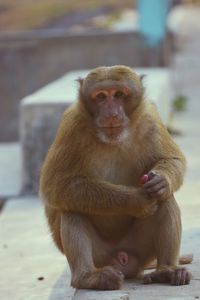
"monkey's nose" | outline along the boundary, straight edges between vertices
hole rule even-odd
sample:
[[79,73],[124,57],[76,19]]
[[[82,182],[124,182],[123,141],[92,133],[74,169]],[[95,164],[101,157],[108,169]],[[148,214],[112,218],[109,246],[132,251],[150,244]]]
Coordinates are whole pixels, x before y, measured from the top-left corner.
[[119,111],[117,110],[118,109],[108,108],[106,113],[106,117],[109,118],[117,118],[119,115]]
[[112,121],[112,120],[116,121],[114,120],[122,119],[122,118],[118,112],[116,111],[109,111],[111,112],[107,112],[106,116],[105,114],[105,119]]
[[119,115],[120,114],[116,113],[111,115],[107,118],[111,120],[109,121],[115,121],[120,119]]

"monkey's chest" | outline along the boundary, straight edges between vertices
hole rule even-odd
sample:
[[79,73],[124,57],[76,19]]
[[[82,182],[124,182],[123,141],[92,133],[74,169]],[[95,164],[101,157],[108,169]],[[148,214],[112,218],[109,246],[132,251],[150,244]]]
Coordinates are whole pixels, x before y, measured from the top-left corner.
[[[139,175],[138,170],[134,163],[134,160],[128,159],[118,152],[113,151],[112,153],[103,154],[102,156],[100,152],[97,159],[91,160],[90,165],[91,174],[100,180],[106,181],[116,185],[133,186],[137,185]],[[89,218],[100,235],[107,240],[118,240],[124,236],[124,235],[129,229],[133,221],[133,217],[126,215],[119,215],[105,216],[99,215],[91,216],[90,214]]]
[[135,168],[133,163],[120,157],[114,155],[102,156],[100,155],[97,161],[91,161],[91,167],[93,175],[98,178],[102,180],[110,182],[110,183],[124,185],[129,186],[133,185],[136,180],[137,174],[136,168]]

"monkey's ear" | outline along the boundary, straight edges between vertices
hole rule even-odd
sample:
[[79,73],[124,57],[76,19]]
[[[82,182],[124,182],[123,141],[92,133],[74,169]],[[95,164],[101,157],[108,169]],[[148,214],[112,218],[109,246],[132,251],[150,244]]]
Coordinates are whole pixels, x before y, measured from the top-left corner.
[[75,80],[79,83],[80,87],[81,87],[83,83],[84,79],[85,78],[79,77]]
[[140,74],[140,80],[143,84],[143,80],[147,75],[146,74],[142,74],[141,76]]

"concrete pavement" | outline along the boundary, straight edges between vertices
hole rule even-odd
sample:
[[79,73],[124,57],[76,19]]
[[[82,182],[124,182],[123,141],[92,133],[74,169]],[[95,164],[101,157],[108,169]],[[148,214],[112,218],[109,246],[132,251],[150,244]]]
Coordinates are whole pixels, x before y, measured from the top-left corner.
[[[0,300],[35,300],[39,298],[43,300],[58,300],[71,299],[76,291],[70,287],[70,272],[65,257],[61,255],[53,244],[47,226],[41,202],[35,197],[28,197],[8,201],[6,206],[0,218],[0,256],[1,260],[0,283]],[[183,253],[194,251],[195,255],[194,263],[188,267],[192,272],[194,277],[190,285],[177,287],[166,285],[144,285],[139,281],[126,281],[121,291],[111,292],[77,291],[73,299],[80,300],[91,300],[146,299],[154,300],[155,299],[185,299],[190,300],[200,296],[200,229],[195,227],[191,227],[184,226]],[[186,211],[183,215],[187,216]]]

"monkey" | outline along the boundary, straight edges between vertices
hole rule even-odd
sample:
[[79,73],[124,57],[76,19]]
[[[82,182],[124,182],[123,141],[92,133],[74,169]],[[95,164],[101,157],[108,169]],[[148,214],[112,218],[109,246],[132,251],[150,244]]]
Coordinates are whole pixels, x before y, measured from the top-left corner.
[[[187,269],[179,265],[179,254],[181,238],[181,220],[180,211],[173,194],[179,189],[183,182],[186,165],[186,160],[179,146],[175,143],[162,122],[155,106],[147,99],[141,77],[127,66],[117,65],[109,67],[98,67],[90,72],[85,78],[79,78],[78,100],[65,111],[53,143],[49,150],[42,167],[40,178],[40,195],[43,200],[47,218],[53,239],[59,250],[66,256],[71,272],[71,285],[76,288],[87,289],[110,290],[120,289],[123,283],[124,278],[135,278],[143,273],[144,269],[156,261],[156,270],[143,276],[143,283],[166,283],[174,285],[184,285],[190,283],[191,275]],[[191,262],[192,257],[181,257],[182,262]],[[141,184],[141,177],[145,174],[146,179]]]

